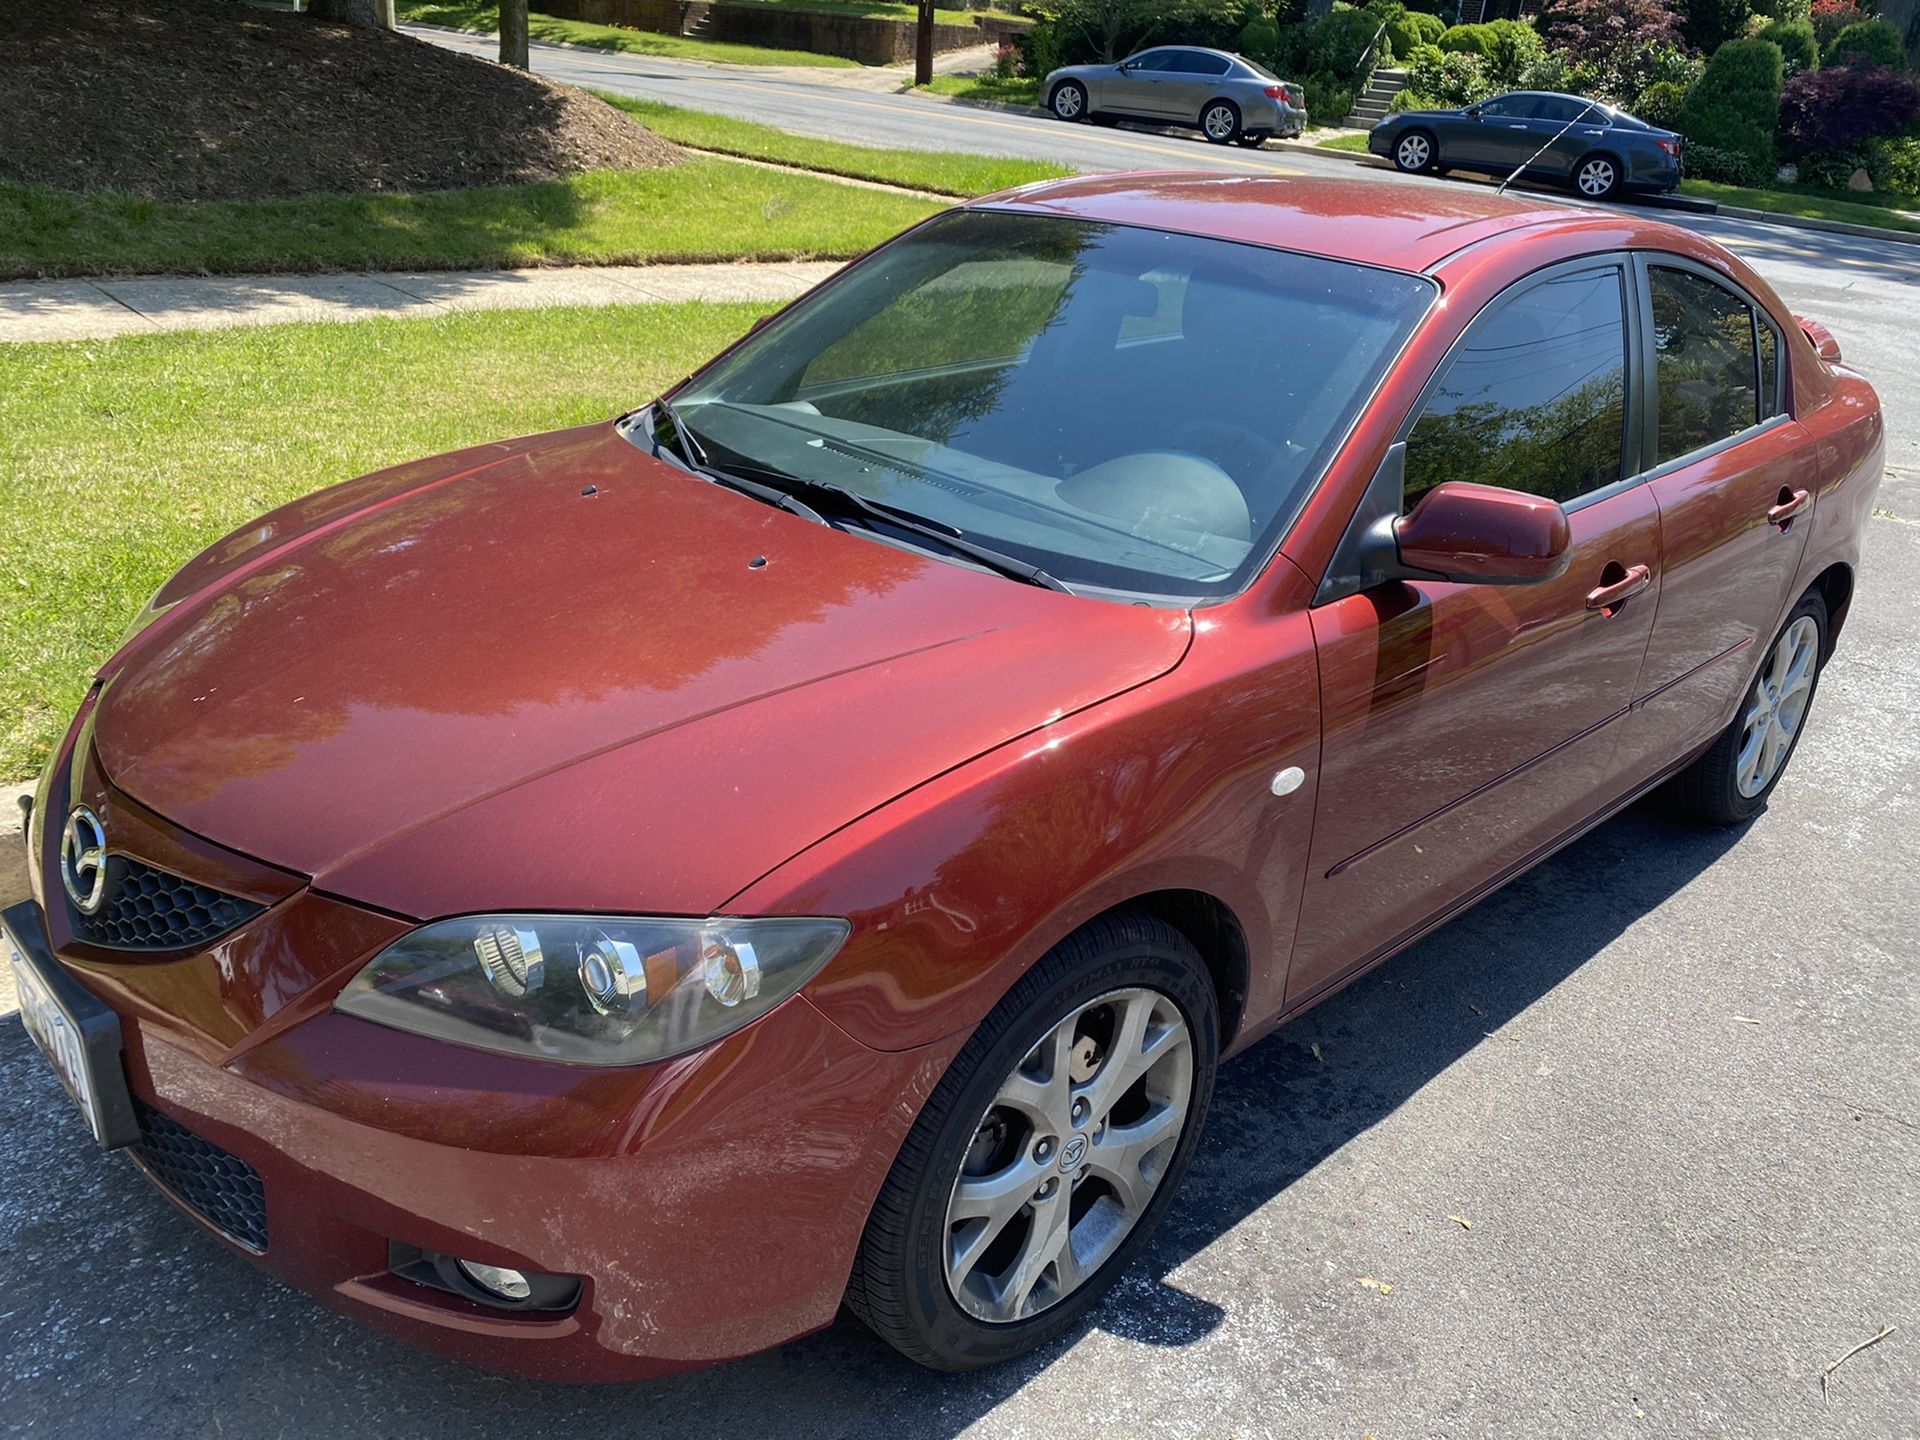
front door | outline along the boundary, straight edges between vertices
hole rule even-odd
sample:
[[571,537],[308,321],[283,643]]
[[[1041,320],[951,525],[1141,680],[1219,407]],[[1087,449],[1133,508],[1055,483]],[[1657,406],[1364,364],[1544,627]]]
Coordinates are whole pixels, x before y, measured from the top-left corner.
[[1133,115],[1154,116],[1165,113],[1168,102],[1164,93],[1171,78],[1169,69],[1177,52],[1171,49],[1159,49],[1141,53],[1125,60],[1103,84],[1101,95],[1096,102],[1097,107]]
[[[1393,582],[1323,604],[1312,612],[1322,687],[1323,739],[1311,856],[1287,996],[1289,1006],[1306,1000],[1512,871],[1600,807],[1614,790],[1617,728],[1634,695],[1659,596],[1657,512],[1646,486],[1627,484],[1627,401],[1631,394],[1626,273],[1622,264],[1610,260],[1557,267],[1514,288],[1483,311],[1431,383],[1406,438],[1406,508],[1440,481],[1472,480],[1548,496],[1567,505],[1572,535],[1571,562],[1558,580],[1525,586]],[[1622,599],[1596,604],[1604,586]]]
[[1448,125],[1441,137],[1441,162],[1502,173],[1508,172],[1522,164],[1540,141],[1532,139],[1531,121],[1533,96],[1510,94],[1481,103],[1475,116],[1463,116]]
[[1653,350],[1652,494],[1660,510],[1665,578],[1641,687],[1647,698],[1636,711],[1623,742],[1631,768],[1650,775],[1705,743],[1727,723],[1791,602],[1817,490],[1817,459],[1804,431],[1787,413],[1782,340],[1763,308],[1702,268],[1664,262],[1642,264],[1642,307]]

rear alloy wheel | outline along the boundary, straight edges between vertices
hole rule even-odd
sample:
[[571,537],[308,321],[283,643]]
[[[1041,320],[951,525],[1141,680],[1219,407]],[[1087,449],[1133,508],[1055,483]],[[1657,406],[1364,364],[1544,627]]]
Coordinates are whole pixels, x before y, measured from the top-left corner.
[[1676,779],[1676,796],[1683,811],[1697,819],[1721,825],[1741,823],[1761,810],[1782,776],[1804,729],[1826,651],[1828,617],[1824,600],[1816,591],[1803,598],[1777,636],[1731,724],[1712,747]]
[[1424,172],[1433,164],[1435,156],[1433,141],[1426,131],[1415,130],[1403,135],[1394,146],[1392,157],[1397,168],[1406,173],[1415,174]]
[[1575,171],[1575,183],[1580,194],[1587,199],[1600,200],[1610,197],[1617,190],[1619,183],[1618,165],[1608,156],[1594,155],[1582,160]]
[[1241,114],[1237,107],[1229,101],[1215,100],[1206,106],[1200,117],[1200,127],[1208,140],[1212,143],[1223,145],[1233,143],[1241,137]]
[[1057,118],[1070,122],[1085,119],[1087,112],[1087,92],[1078,82],[1069,80],[1063,82],[1055,88],[1050,101],[1050,109]]
[[1093,923],[1051,951],[982,1024],[928,1100],[876,1201],[849,1282],[847,1304],[883,1337],[914,1360],[939,1369],[966,1370],[1012,1358],[1069,1329],[1106,1292],[1158,1224],[1191,1157],[1210,1101],[1218,1049],[1217,1001],[1203,962],[1183,935],[1153,916],[1126,911]]

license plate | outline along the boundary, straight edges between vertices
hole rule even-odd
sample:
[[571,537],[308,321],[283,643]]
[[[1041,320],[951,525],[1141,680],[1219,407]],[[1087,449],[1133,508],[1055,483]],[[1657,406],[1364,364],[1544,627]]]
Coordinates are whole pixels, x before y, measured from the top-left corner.
[[79,986],[51,957],[35,954],[17,931],[27,928],[12,911],[0,919],[0,935],[13,973],[23,1025],[87,1120],[96,1141],[110,1149],[131,1143],[140,1136],[120,1058],[120,1029],[117,1015]]

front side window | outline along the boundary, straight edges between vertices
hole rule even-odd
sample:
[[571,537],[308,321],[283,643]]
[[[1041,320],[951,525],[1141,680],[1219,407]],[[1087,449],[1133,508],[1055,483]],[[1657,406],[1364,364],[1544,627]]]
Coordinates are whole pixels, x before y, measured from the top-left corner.
[[1187,599],[1237,592],[1311,491],[1338,445],[1436,294],[1424,277],[1226,241],[1051,216],[964,210],[930,222],[853,268],[695,377],[675,397],[675,409],[716,466],[750,475],[831,484],[939,524],[1036,565],[1072,586]]
[[1407,440],[1405,505],[1408,510],[1432,487],[1445,481],[1467,481],[1500,486],[1567,502],[1622,479],[1625,425],[1625,294],[1621,270],[1610,265],[1535,284],[1509,299],[1495,300],[1448,362]]
[[1663,463],[1717,443],[1757,423],[1760,413],[1754,313],[1747,303],[1723,287],[1692,272],[1654,265],[1648,271],[1653,320],[1658,406],[1658,461]]
[[1177,52],[1166,50],[1156,50],[1138,54],[1127,59],[1124,63],[1130,70],[1141,72],[1160,72],[1171,68]]
[[1527,117],[1531,113],[1532,103],[1531,98],[1526,96],[1507,96],[1489,100],[1482,104],[1479,113],[1486,118],[1514,119]]

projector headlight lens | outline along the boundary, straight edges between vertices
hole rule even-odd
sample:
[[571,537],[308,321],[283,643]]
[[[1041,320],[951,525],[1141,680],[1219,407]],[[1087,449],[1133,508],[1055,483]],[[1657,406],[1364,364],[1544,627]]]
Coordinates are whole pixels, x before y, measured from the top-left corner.
[[368,964],[335,999],[336,1010],[395,1028],[484,1050],[585,1065],[637,1065],[696,1050],[750,1023],[799,990],[841,948],[851,928],[843,918],[789,918],[693,920],[516,914],[471,917],[432,923],[401,938]]

